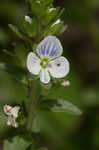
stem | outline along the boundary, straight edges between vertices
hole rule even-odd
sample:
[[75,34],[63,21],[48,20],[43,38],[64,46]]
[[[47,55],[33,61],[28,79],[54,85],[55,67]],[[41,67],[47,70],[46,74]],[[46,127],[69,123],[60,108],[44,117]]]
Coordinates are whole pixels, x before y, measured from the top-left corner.
[[[35,110],[35,105],[37,105],[39,98],[40,94],[40,90],[39,88],[39,93],[37,93],[38,89],[38,86],[37,81],[33,80],[32,82],[31,80],[31,85],[30,98],[30,102],[28,110],[29,111],[28,114],[27,127],[26,126],[27,132],[28,130],[30,134],[31,132],[32,126],[36,111]],[[38,39],[37,37],[36,42],[40,41],[41,37],[40,32],[41,28],[40,24],[40,20],[38,17]]]
[[29,134],[31,132],[33,121],[35,114],[35,100],[37,97],[36,98],[37,89],[37,85],[36,81],[32,81],[31,84],[30,98],[30,103],[28,109],[28,114],[27,127],[26,128],[28,132],[29,130]]
[[28,120],[27,125],[27,129],[30,133],[31,131],[33,120],[34,116],[33,118],[34,114],[33,102],[32,100],[29,107]]

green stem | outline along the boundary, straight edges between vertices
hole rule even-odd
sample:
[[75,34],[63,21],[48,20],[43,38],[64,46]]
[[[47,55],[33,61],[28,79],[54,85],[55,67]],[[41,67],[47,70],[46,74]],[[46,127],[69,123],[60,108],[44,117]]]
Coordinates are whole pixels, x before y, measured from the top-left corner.
[[30,103],[28,109],[28,113],[27,126],[26,128],[29,133],[31,133],[32,126],[36,111],[35,108],[36,104],[38,101],[39,96],[40,92],[40,89],[38,89],[39,85],[38,86],[37,81],[33,80],[31,83],[31,87],[30,91],[31,89],[30,94]]
[[27,126],[27,131],[31,132],[31,131],[33,120],[34,116],[33,118],[34,114],[33,101],[31,101],[31,103],[29,107],[28,119]]
[[36,98],[37,89],[37,85],[36,81],[32,81],[31,83],[31,87],[30,98],[30,103],[28,109],[28,114],[27,127],[26,127],[28,132],[31,133],[32,126],[34,117],[35,117],[35,101],[37,97]]

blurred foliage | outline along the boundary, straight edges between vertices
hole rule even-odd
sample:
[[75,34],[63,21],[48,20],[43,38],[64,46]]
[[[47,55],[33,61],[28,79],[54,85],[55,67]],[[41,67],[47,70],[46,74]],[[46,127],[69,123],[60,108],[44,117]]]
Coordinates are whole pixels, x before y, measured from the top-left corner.
[[[57,90],[53,90],[47,97],[48,98],[56,99],[55,98],[65,99],[71,102],[81,108],[83,112],[82,116],[74,116],[65,112],[59,113],[55,113],[42,111],[38,113],[39,123],[41,131],[40,138],[41,139],[40,146],[46,145],[49,149],[54,150],[67,150],[65,149],[74,150],[99,150],[99,0],[85,0],[81,1],[77,0],[69,0],[61,1],[55,0],[54,5],[57,6],[57,9],[49,12],[49,8],[45,9],[46,13],[49,13],[49,17],[51,19],[46,18],[44,11],[42,9],[42,14],[39,14],[39,10],[43,7],[38,5],[38,12],[35,11],[32,5],[32,10],[46,20],[42,24],[44,29],[49,20],[54,19],[59,10],[58,6],[65,7],[64,15],[63,17],[68,27],[67,31],[61,36],[61,41],[63,41],[64,49],[64,55],[68,56],[71,63],[71,71],[68,77],[71,83],[71,87],[62,87],[59,85],[57,86]],[[2,112],[3,105],[7,103],[11,104],[22,103],[24,98],[26,100],[26,84],[21,84],[20,85],[20,80],[25,83],[26,83],[26,79],[21,78],[21,74],[25,73],[24,71],[19,73],[18,69],[17,80],[14,79],[8,71],[12,72],[11,68],[5,72],[3,70],[4,67],[6,67],[6,63],[2,65],[3,61],[14,67],[13,64],[16,64],[18,68],[21,65],[24,69],[26,65],[25,62],[28,49],[27,45],[23,48],[22,44],[23,40],[19,40],[15,34],[8,28],[8,24],[14,24],[20,27],[21,31],[20,23],[19,19],[28,13],[26,6],[24,4],[24,0],[1,0],[0,7],[0,66],[2,66],[2,70],[0,70],[0,105],[1,103],[0,112],[0,129],[0,138],[2,144],[2,134],[5,138],[9,132],[9,137],[12,129],[6,125],[5,120],[6,119]],[[23,25],[26,30],[28,24],[23,20]],[[61,27],[62,22],[54,29],[59,30]],[[26,52],[24,56],[22,55],[21,50],[23,50]],[[47,0],[45,5],[49,4],[51,0]],[[30,38],[31,38],[30,31],[27,31]],[[35,25],[36,24],[35,17],[33,21]],[[31,36],[33,36],[37,33],[33,32]],[[47,31],[44,36],[49,34]],[[20,56],[20,60],[16,59]],[[26,39],[27,35],[24,33]],[[5,49],[8,50],[7,54]],[[21,39],[24,39],[23,35]],[[13,59],[13,55],[15,56]]]
[[21,137],[14,137],[13,142],[9,140],[5,140],[4,143],[4,150],[10,150],[17,149],[15,150],[20,149],[26,150],[28,148],[31,143],[30,142],[26,140]]

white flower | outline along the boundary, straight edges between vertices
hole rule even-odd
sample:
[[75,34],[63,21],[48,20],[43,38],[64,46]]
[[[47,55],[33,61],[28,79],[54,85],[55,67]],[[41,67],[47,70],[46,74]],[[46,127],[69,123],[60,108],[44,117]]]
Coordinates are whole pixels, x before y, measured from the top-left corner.
[[62,78],[66,76],[68,74],[69,70],[69,63],[67,59],[65,57],[61,56],[63,52],[63,49],[61,44],[59,40],[54,36],[49,36],[47,37],[42,41],[41,42],[38,46],[36,50],[37,54],[37,56],[35,53],[31,52],[28,54],[27,61],[27,67],[29,71],[30,72],[35,75],[40,75],[40,81],[45,84],[49,83],[50,81],[51,75],[54,78]]
[[18,123],[16,122],[16,118],[17,119],[20,107],[18,106],[12,107],[8,105],[5,105],[4,108],[4,112],[8,117],[7,125],[15,127],[15,128],[18,127]]

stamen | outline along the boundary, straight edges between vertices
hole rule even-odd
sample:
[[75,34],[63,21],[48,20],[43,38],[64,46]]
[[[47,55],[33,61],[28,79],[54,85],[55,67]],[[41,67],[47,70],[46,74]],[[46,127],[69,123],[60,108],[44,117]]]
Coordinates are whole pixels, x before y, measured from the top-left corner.
[[46,61],[44,61],[43,64],[45,67],[47,65]]

